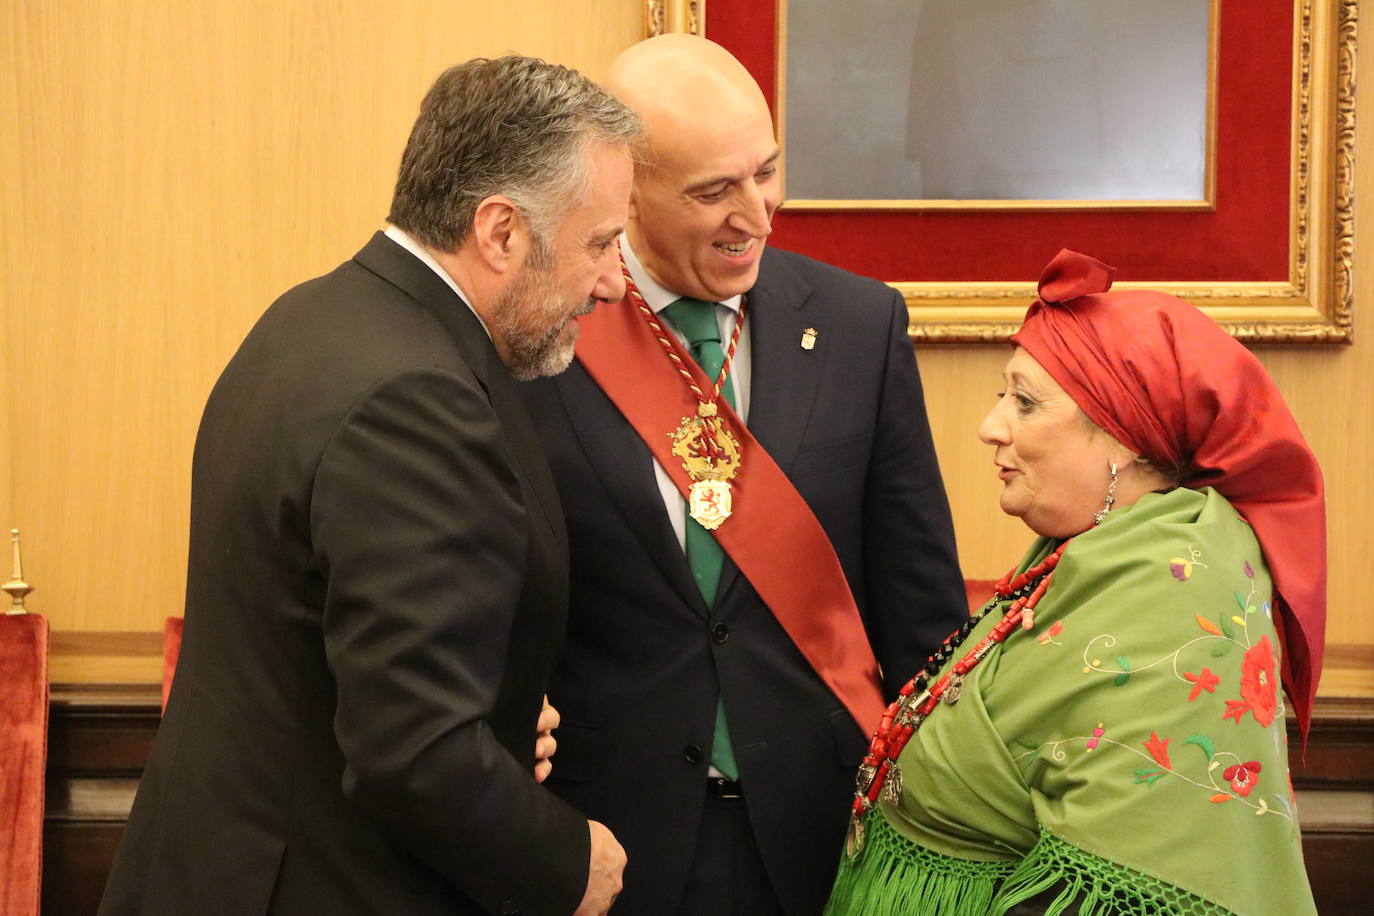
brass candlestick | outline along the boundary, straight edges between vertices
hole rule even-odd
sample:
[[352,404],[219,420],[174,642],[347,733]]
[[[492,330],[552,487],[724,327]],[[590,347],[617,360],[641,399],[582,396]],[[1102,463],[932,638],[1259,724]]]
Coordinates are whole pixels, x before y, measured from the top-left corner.
[[27,613],[24,602],[25,597],[34,590],[23,579],[19,528],[11,529],[12,545],[12,578],[0,587],[11,596],[12,604],[6,613],[11,615]]

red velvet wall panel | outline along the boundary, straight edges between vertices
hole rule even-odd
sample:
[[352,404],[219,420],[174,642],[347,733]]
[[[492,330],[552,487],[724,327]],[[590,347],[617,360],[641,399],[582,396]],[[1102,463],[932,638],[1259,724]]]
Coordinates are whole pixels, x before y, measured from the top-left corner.
[[[1210,211],[1125,210],[965,211],[933,210],[839,212],[829,211],[780,211],[771,242],[886,281],[1034,281],[1044,264],[1062,246],[1086,251],[1122,268],[1120,281],[1282,281],[1288,277],[1289,206],[1294,8],[1292,0],[1222,0],[1219,21],[1215,209]],[[707,35],[731,50],[750,69],[773,104],[776,98],[777,17],[775,0],[736,0],[708,4]],[[834,54],[862,56],[864,48],[836,47]],[[862,125],[855,124],[855,143],[863,142]]]

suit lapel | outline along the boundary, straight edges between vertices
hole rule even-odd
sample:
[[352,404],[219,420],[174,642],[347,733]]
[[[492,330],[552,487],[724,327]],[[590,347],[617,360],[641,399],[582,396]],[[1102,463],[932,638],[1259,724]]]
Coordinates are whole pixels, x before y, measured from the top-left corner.
[[[561,504],[553,477],[532,422],[509,373],[502,364],[489,371],[489,396],[507,436],[518,465],[535,494],[549,527],[561,546],[566,546],[566,529]],[[493,350],[492,359],[499,359]]]
[[535,494],[546,522],[561,546],[566,546],[566,532],[556,487],[532,424],[514,383],[485,330],[471,310],[433,270],[379,231],[353,259],[361,266],[400,289],[436,316],[454,341],[468,367],[483,387],[504,431],[519,470]]
[[[811,286],[779,258],[766,249],[758,280],[748,295],[748,315],[751,355],[749,429],[784,473],[792,468],[813,410],[825,359],[829,322],[810,304]],[[720,583],[718,603],[728,597],[729,590],[738,577],[739,569],[727,556]],[[814,349],[802,349],[802,334],[807,327],[817,331]]]
[[[751,363],[749,428],[784,473],[791,469],[812,413],[826,353],[828,323],[808,302],[812,288],[783,262],[766,257],[759,278],[749,297]],[[807,327],[817,331],[816,344],[810,351],[802,348],[802,336]]]
[[575,361],[569,369],[555,378],[554,382],[578,441],[620,515],[677,593],[701,615],[706,617],[708,610],[693,579],[683,550],[672,527],[653,469],[653,458],[640,436],[579,364]]

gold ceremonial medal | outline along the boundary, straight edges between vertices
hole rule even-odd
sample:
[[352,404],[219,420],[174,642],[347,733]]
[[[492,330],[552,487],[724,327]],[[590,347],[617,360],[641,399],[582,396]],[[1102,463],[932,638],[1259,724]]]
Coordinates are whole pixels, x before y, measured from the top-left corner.
[[741,298],[734,331],[716,379],[709,395],[703,393],[666,332],[636,287],[622,256],[621,266],[626,282],[627,291],[675,368],[697,400],[697,416],[683,418],[677,430],[668,434],[672,441],[671,453],[681,459],[683,468],[693,482],[687,498],[690,517],[707,530],[716,530],[732,514],[732,493],[729,481],[734,478],[740,465],[741,449],[739,442],[721,420],[717,403],[731,365],[745,320],[747,299]]
[[714,530],[730,517],[732,509],[732,496],[729,480],[736,475],[740,458],[740,447],[733,434],[715,419],[715,404],[702,403],[697,417],[685,417],[677,430],[672,435],[672,453],[681,459],[683,468],[693,481],[688,500],[689,515],[707,530]]
[[694,481],[709,480],[728,481],[735,476],[740,460],[740,448],[732,433],[718,424],[712,424],[714,436],[700,417],[685,417],[676,432],[671,434],[673,441],[671,452],[681,459],[683,468]]

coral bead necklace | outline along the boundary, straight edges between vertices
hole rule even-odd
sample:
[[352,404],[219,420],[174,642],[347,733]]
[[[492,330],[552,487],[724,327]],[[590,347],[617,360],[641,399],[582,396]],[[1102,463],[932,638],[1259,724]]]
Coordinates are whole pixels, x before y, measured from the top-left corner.
[[[863,847],[864,837],[863,819],[881,796],[890,804],[896,804],[901,798],[902,776],[897,757],[928,715],[943,701],[948,706],[958,702],[965,676],[1020,625],[1030,628],[1035,606],[1043,596],[1068,541],[1067,540],[1041,562],[1017,576],[1012,569],[996,584],[994,596],[985,607],[947,637],[914,677],[900,689],[898,699],[887,706],[858,773],[846,845],[847,854],[853,859]],[[931,686],[927,680],[942,668],[978,624],[1000,601],[1013,598],[1000,622]]]

